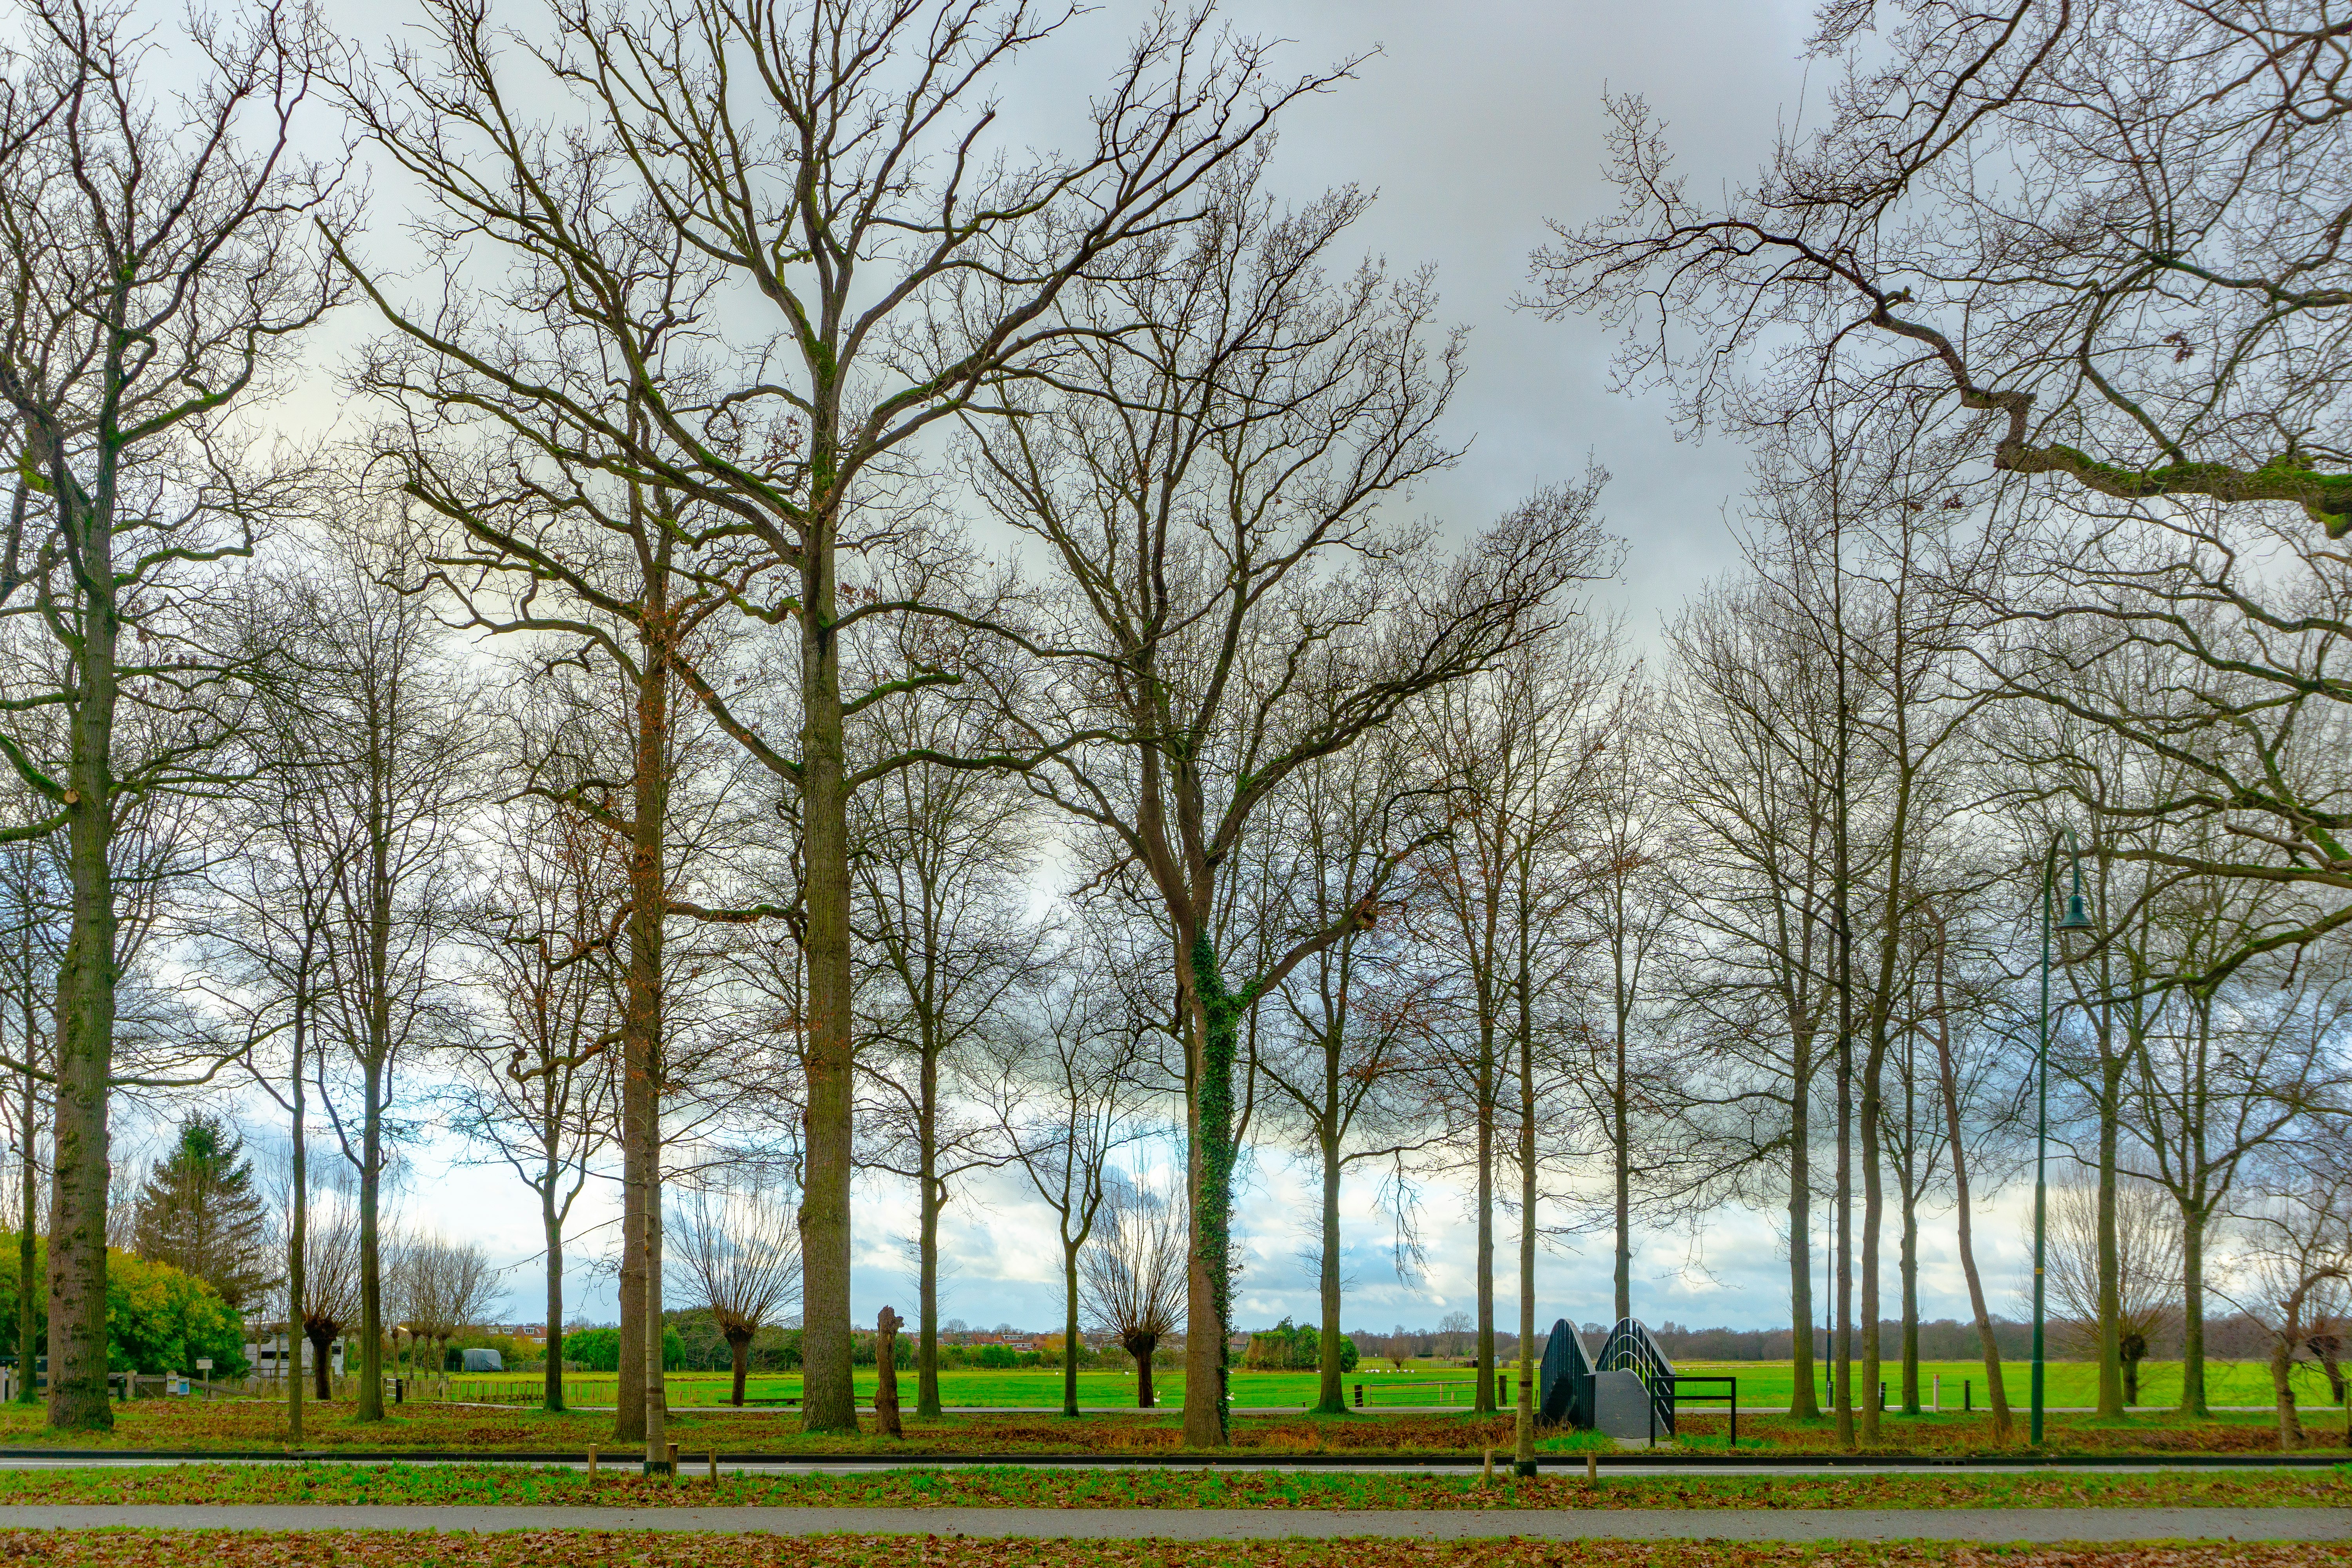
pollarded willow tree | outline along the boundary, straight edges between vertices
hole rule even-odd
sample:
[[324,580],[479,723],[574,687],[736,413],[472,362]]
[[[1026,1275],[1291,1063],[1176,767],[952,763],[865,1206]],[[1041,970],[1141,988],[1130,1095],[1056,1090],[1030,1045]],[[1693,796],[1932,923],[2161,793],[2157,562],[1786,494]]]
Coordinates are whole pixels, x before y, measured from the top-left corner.
[[1088,1316],[1118,1337],[1136,1363],[1138,1407],[1154,1408],[1153,1359],[1160,1340],[1175,1329],[1184,1303],[1192,1247],[1180,1184],[1158,1184],[1113,1170],[1105,1173],[1091,1243],[1079,1255],[1080,1287]]
[[5,692],[0,750],[45,809],[5,837],[62,832],[69,844],[70,930],[58,980],[54,1156],[48,1247],[52,1362],[48,1418],[61,1429],[107,1428],[107,1118],[116,1064],[117,991],[123,962],[113,846],[124,813],[158,792],[218,787],[217,759],[236,723],[222,684],[249,651],[222,642],[242,617],[221,613],[219,561],[249,552],[257,529],[285,505],[285,470],[253,461],[229,422],[237,407],[270,389],[291,343],[340,297],[321,241],[348,231],[352,216],[337,195],[340,162],[316,163],[294,152],[321,43],[310,12],[275,4],[228,24],[202,15],[169,44],[127,5],[26,0],[10,7],[13,49],[0,63],[0,395],[13,447],[0,605],[41,628],[57,657],[21,668]]
[[761,1328],[781,1321],[787,1304],[798,1295],[803,1264],[788,1192],[756,1178],[727,1180],[695,1190],[679,1203],[668,1221],[686,1281],[698,1303],[709,1310],[730,1349],[732,1374],[731,1403],[740,1407],[745,1402],[750,1345]]
[[[553,428],[561,457],[713,511],[721,535],[757,545],[757,567],[726,586],[744,610],[797,633],[798,684],[790,719],[763,720],[757,696],[677,667],[681,679],[789,795],[803,837],[808,1051],[803,1223],[807,1430],[853,1429],[849,1289],[853,1089],[849,797],[919,755],[860,755],[849,734],[859,711],[896,685],[955,682],[955,668],[916,665],[870,690],[845,686],[859,629],[923,614],[957,585],[927,576],[903,507],[913,446],[943,417],[987,406],[1073,330],[1052,308],[1059,293],[1127,241],[1193,222],[1201,183],[1264,132],[1285,105],[1335,81],[1343,70],[1273,80],[1266,47],[1221,29],[1207,11],[1154,15],[1084,109],[1071,153],[1026,151],[998,125],[997,82],[1075,15],[1007,0],[690,0],[669,7],[554,0],[513,34],[494,26],[483,0],[432,0],[426,52],[397,49],[383,69],[352,77],[346,92],[372,140],[422,191],[436,228],[468,237],[438,299],[409,303],[345,250],[394,331],[438,367],[431,404],[487,416],[534,441]],[[661,307],[682,319],[675,353],[642,351],[653,283],[642,266],[647,234],[680,276]],[[526,325],[472,307],[478,268],[492,268],[537,303]],[[543,331],[558,321],[598,341],[607,353],[573,363],[543,352]],[[866,591],[859,562],[898,556],[917,562],[888,594]],[[606,397],[614,375],[629,390],[625,415]],[[1034,758],[919,758],[993,766]],[[648,1464],[666,1468],[648,1424]]]
[[[1366,198],[1344,190],[1286,214],[1260,186],[1261,159],[1223,170],[1207,220],[1137,241],[1060,301],[1069,331],[1050,389],[1024,390],[1014,418],[975,425],[968,464],[977,493],[1051,565],[1051,597],[1028,644],[1056,673],[1058,689],[1016,714],[1050,763],[1030,777],[1150,889],[1171,938],[1183,1043],[1192,1258],[1186,1310],[1187,1387],[1218,1389],[1231,1326],[1229,1253],[1239,1045],[1251,1009],[1299,963],[1378,917],[1377,882],[1324,928],[1221,952],[1216,940],[1236,886],[1229,866],[1244,837],[1294,773],[1384,726],[1415,696],[1475,671],[1569,612],[1559,600],[1574,581],[1608,573],[1613,559],[1594,508],[1599,480],[1542,491],[1447,561],[1428,529],[1391,524],[1383,510],[1455,455],[1434,431],[1459,375],[1458,343],[1431,325],[1436,302],[1426,275],[1392,278],[1374,264],[1330,271]],[[1187,1441],[1208,1447],[1227,1441],[1227,1403],[1222,1394],[1186,1402]]]

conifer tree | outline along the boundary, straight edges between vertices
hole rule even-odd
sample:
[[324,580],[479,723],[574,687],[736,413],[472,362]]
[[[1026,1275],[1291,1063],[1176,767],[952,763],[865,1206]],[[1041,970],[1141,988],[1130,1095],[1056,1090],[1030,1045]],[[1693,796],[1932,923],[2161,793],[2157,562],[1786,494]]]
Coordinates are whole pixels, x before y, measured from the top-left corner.
[[210,1284],[231,1308],[242,1310],[277,1280],[268,1218],[239,1133],[217,1116],[197,1111],[182,1120],[177,1142],[169,1155],[151,1170],[139,1197],[133,1231],[133,1251],[146,1259],[167,1263]]

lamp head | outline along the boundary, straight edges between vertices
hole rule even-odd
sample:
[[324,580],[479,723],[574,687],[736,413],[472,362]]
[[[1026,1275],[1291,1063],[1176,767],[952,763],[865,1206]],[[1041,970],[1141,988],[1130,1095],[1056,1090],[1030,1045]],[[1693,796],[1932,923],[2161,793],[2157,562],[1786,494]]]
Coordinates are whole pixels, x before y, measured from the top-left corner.
[[2088,910],[2084,895],[2079,891],[2069,893],[2064,911],[2055,928],[2060,931],[2089,931],[2095,929],[2095,923]]

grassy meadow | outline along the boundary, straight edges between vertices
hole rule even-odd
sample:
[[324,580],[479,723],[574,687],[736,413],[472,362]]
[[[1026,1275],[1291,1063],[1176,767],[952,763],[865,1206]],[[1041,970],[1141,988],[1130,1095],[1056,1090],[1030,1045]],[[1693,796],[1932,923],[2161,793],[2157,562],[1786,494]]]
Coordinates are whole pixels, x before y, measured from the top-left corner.
[[[1434,1363],[1412,1363],[1402,1370],[1366,1363],[1342,1381],[1350,1405],[1360,1384],[1365,1408],[1423,1406],[1467,1409],[1475,1404],[1475,1378],[1468,1369]],[[1054,1410],[1061,1405],[1064,1374],[1057,1369],[1013,1370],[952,1369],[940,1372],[941,1403],[950,1408]],[[1685,1363],[1676,1370],[1692,1375],[1734,1375],[1742,1409],[1787,1409],[1794,1378],[1790,1363]],[[1244,1410],[1304,1409],[1318,1396],[1315,1373],[1236,1370],[1229,1374],[1233,1403]],[[1959,1412],[1965,1401],[1979,1411],[1988,1404],[1981,1363],[1934,1362],[1920,1366],[1921,1408]],[[2260,1362],[2207,1363],[2208,1403],[2217,1406],[2270,1405],[2269,1369]],[[451,1400],[523,1404],[538,1402],[543,1380],[537,1372],[450,1376],[447,1392]],[[2047,1366],[2046,1403],[2053,1407],[2088,1407],[2096,1404],[2096,1366],[2085,1362],[2052,1362]],[[731,1396],[731,1378],[726,1373],[671,1373],[667,1379],[670,1406],[684,1409],[724,1405]],[[1136,1391],[1132,1373],[1081,1370],[1077,1393],[1083,1408],[1134,1408]],[[2140,1368],[2141,1407],[2162,1410],[2177,1404],[2180,1386],[2179,1363],[2148,1362]],[[579,1406],[610,1406],[616,1383],[611,1374],[575,1373],[565,1375],[566,1401]],[[773,1406],[799,1397],[799,1373],[755,1373],[747,1382],[747,1402]],[[2304,1367],[2296,1378],[2298,1403],[2307,1409],[2334,1405],[2332,1395],[2315,1368]],[[2030,1365],[2021,1362],[2004,1363],[2004,1381],[2011,1405],[2021,1409],[2029,1398]],[[1155,1373],[1155,1392],[1162,1407],[1181,1407],[1184,1384],[1181,1371]],[[1889,1409],[1901,1406],[1900,1365],[1891,1362],[1884,1368]],[[870,1405],[878,1382],[872,1368],[856,1373],[861,1404]],[[899,1374],[902,1405],[914,1405],[914,1375]],[[1702,1413],[1721,1405],[1697,1399],[1688,1407]]]

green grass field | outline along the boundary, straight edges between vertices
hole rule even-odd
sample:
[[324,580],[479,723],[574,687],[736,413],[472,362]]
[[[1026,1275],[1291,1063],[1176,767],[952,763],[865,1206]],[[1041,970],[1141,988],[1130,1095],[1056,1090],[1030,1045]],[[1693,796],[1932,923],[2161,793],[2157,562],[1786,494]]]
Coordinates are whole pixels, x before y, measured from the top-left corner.
[[[1736,1375],[1741,1407],[1787,1408],[1793,1390],[1790,1363],[1684,1363],[1675,1364],[1680,1373]],[[2273,1400],[2268,1366],[2263,1362],[2208,1362],[2205,1368],[2208,1404],[2215,1406],[2270,1405]],[[1962,1408],[1964,1391],[1978,1410],[1986,1407],[1987,1387],[1981,1362],[1921,1363],[1919,1399],[1923,1411],[1936,1406],[1935,1378],[1941,1378],[1941,1409],[1953,1412]],[[2097,1367],[2090,1362],[2047,1363],[2045,1401],[2052,1407],[2091,1407],[2097,1404]],[[2168,1408],[2178,1404],[2181,1385],[2179,1363],[2143,1362],[2139,1377],[2139,1404],[2143,1407]],[[2305,1365],[2294,1379],[2298,1404],[2306,1408],[2335,1407],[2334,1398],[2318,1369]],[[2019,1361],[2003,1363],[2003,1381],[2011,1405],[2021,1409],[2029,1399],[2031,1363]],[[1901,1408],[1901,1363],[1891,1360],[1883,1365],[1888,1409]],[[1857,1405],[1864,1398],[1858,1360],[1853,1371]],[[1701,1402],[1691,1408],[1703,1411],[1711,1406]]]
[[[1059,1409],[1063,1394],[1063,1373],[1057,1370],[948,1369],[940,1373],[941,1401],[949,1407]],[[1356,1384],[1364,1384],[1366,1405],[1467,1406],[1474,1403],[1474,1374],[1461,1369],[1395,1373],[1362,1370],[1345,1380],[1350,1402]],[[1316,1400],[1319,1382],[1314,1373],[1249,1373],[1236,1369],[1230,1376],[1234,1404],[1245,1408],[1302,1408]],[[503,1402],[537,1400],[542,1383],[540,1373],[450,1376],[450,1397]],[[731,1397],[731,1377],[725,1373],[672,1372],[666,1377],[672,1407],[724,1405]],[[1129,1373],[1081,1370],[1077,1394],[1084,1407],[1132,1408],[1136,1403],[1136,1383]],[[610,1374],[572,1373],[565,1374],[566,1401],[582,1406],[612,1404],[616,1380]],[[800,1395],[801,1377],[795,1373],[753,1374],[747,1381],[747,1401],[775,1403]],[[1155,1395],[1162,1406],[1181,1405],[1183,1374],[1172,1371],[1154,1373]],[[875,1371],[866,1367],[855,1375],[860,1402],[869,1405],[877,1384]],[[914,1405],[915,1374],[907,1371],[899,1375],[901,1404]]]
[[[1343,1381],[1351,1405],[1360,1384],[1366,1408],[1405,1406],[1466,1407],[1474,1403],[1475,1376],[1459,1367],[1409,1365],[1402,1371],[1366,1364]],[[1062,1400],[1063,1374],[1057,1370],[950,1370],[940,1373],[941,1402],[950,1408],[1056,1409]],[[1683,1373],[1736,1376],[1742,1408],[1787,1408],[1793,1389],[1790,1363],[1679,1363]],[[1260,1373],[1235,1369],[1229,1383],[1234,1404],[1244,1409],[1303,1409],[1318,1397],[1318,1377],[1312,1373]],[[1941,1379],[1941,1409],[1958,1412],[1965,1396],[1978,1410],[1986,1407],[1986,1391],[1981,1363],[1923,1363],[1919,1381],[1922,1409],[1935,1405],[1935,1379]],[[2208,1402],[2217,1406],[2271,1404],[2267,1366],[2258,1362],[2207,1363]],[[450,1398],[497,1403],[535,1403],[542,1382],[537,1372],[450,1377]],[[2086,1362],[2050,1362],[2045,1399],[2052,1407],[2089,1407],[2096,1403],[2096,1368]],[[725,1405],[732,1391],[726,1373],[671,1373],[667,1381],[673,1408]],[[1078,1398],[1085,1407],[1130,1408],[1135,1402],[1135,1382],[1129,1373],[1080,1371]],[[2149,1362],[2140,1367],[2141,1405],[2162,1409],[2178,1402],[2179,1363]],[[615,1384],[611,1374],[567,1373],[566,1401],[583,1407],[612,1404]],[[799,1373],[752,1374],[746,1394],[751,1402],[778,1404],[801,1393]],[[2303,1368],[2296,1378],[2298,1403],[2309,1409],[2333,1407],[2333,1398],[2315,1369]],[[2012,1405],[2022,1408],[2028,1398],[2031,1368],[2024,1363],[2007,1363],[2003,1376]],[[1184,1386],[1181,1372],[1156,1373],[1155,1390],[1162,1406],[1181,1406]],[[1901,1408],[1900,1364],[1891,1362],[1884,1367],[1889,1409]],[[872,1369],[860,1369],[856,1381],[861,1404],[869,1404],[877,1383]],[[915,1399],[914,1373],[900,1374],[901,1402],[911,1409]],[[1695,1399],[1689,1408],[1701,1413],[1718,1405]]]

